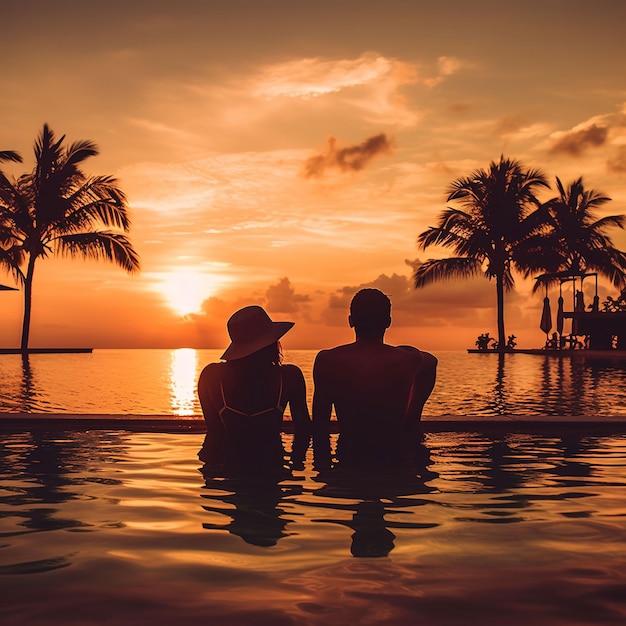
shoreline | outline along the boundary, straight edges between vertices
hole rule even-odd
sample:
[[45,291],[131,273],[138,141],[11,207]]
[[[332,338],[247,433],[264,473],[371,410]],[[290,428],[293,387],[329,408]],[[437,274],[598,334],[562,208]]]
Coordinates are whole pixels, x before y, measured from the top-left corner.
[[542,348],[540,349],[516,349],[507,349],[502,351],[490,349],[486,350],[472,349],[467,349],[467,354],[521,354],[541,356],[557,358],[577,358],[626,360],[626,350],[603,350],[581,349],[560,349],[550,350]]
[[[543,415],[500,415],[490,416],[468,415],[424,416],[421,422],[424,433],[446,432],[534,433],[539,434],[573,432],[585,434],[626,433],[626,415],[589,416]],[[0,413],[0,431],[23,432],[35,430],[121,430],[133,432],[192,433],[205,433],[205,424],[202,415],[179,416],[168,414],[77,414],[55,413],[5,413]],[[283,433],[293,433],[293,426],[291,420],[283,420]],[[331,433],[337,433],[337,421],[331,420]]]

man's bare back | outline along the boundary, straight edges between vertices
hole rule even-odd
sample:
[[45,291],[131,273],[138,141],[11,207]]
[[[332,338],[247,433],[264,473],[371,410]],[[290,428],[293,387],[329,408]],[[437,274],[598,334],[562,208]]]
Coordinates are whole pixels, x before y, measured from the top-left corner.
[[[314,389],[313,408],[315,467],[320,470],[326,469],[332,465],[329,441],[329,423],[333,405],[338,419],[340,433],[337,455],[342,466],[387,465],[397,461],[404,440],[414,434],[424,405],[434,386],[437,360],[430,354],[409,346],[391,346],[383,342],[384,333],[390,321],[362,329],[353,313],[349,319],[357,334],[355,342],[319,352],[314,367]],[[376,305],[379,295],[366,294]]]

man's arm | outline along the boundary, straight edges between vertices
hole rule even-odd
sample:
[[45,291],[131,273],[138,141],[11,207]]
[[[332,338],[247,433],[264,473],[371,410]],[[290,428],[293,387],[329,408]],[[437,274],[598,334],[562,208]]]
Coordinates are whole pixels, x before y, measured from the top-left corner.
[[317,356],[314,365],[313,373],[314,383],[314,390],[312,410],[313,414],[313,435],[314,469],[318,471],[323,471],[331,468],[330,433],[330,421],[332,409],[332,400],[329,383],[329,367],[326,356],[322,350]]
[[430,396],[433,390],[436,380],[436,370],[438,362],[436,358],[431,353],[419,351],[420,361],[415,375],[411,397],[407,413],[407,421],[409,426],[415,427],[421,419],[423,407]]

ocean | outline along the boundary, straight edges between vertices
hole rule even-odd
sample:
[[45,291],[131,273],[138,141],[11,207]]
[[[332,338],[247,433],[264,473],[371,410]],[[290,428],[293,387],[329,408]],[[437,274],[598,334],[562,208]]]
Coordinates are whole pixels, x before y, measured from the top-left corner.
[[[357,476],[317,475],[309,448],[304,468],[279,482],[219,479],[205,473],[198,457],[204,433],[131,432],[121,429],[80,429],[64,427],[6,430],[0,438],[0,622],[4,626],[71,626],[129,624],[320,626],[351,623],[367,626],[426,624],[433,626],[593,626],[626,624],[626,480],[626,435],[584,432],[540,433],[426,432],[420,444],[416,472],[408,475],[363,472]],[[194,384],[203,365],[220,357],[217,350],[97,350],[90,354],[60,355],[0,356],[0,408],[7,412],[155,414],[186,415],[199,414]],[[626,372],[616,362],[561,359],[518,354],[496,355],[441,352],[437,387],[425,410],[426,415],[457,414],[625,414]],[[285,359],[303,367],[310,393],[314,351],[289,351]],[[288,449],[292,435],[283,434]]]
[[[185,416],[201,414],[196,392],[196,381],[205,364],[219,360],[221,350],[187,349],[96,349],[90,354],[32,354],[25,362],[20,355],[0,355],[0,412],[37,413],[175,415]],[[424,410],[424,416],[457,415],[626,415],[626,362],[613,359],[560,358],[522,354],[469,354],[464,351],[443,351],[436,354],[439,362],[436,387]],[[312,370],[316,350],[290,350],[285,353],[285,362],[295,363],[304,371],[309,402],[313,393]]]

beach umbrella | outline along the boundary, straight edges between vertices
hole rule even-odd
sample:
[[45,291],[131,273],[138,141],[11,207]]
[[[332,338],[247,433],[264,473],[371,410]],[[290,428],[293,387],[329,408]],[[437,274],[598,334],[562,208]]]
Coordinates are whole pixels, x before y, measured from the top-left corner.
[[552,318],[551,314],[550,301],[547,295],[544,299],[543,309],[541,317],[540,328],[547,336],[552,327]]
[[562,280],[559,285],[559,295],[557,308],[556,329],[559,337],[563,334],[564,320],[564,300],[562,294]]
[[562,296],[559,296],[558,300],[558,304],[556,322],[556,330],[559,335],[562,335],[563,331],[564,323],[564,301]]

